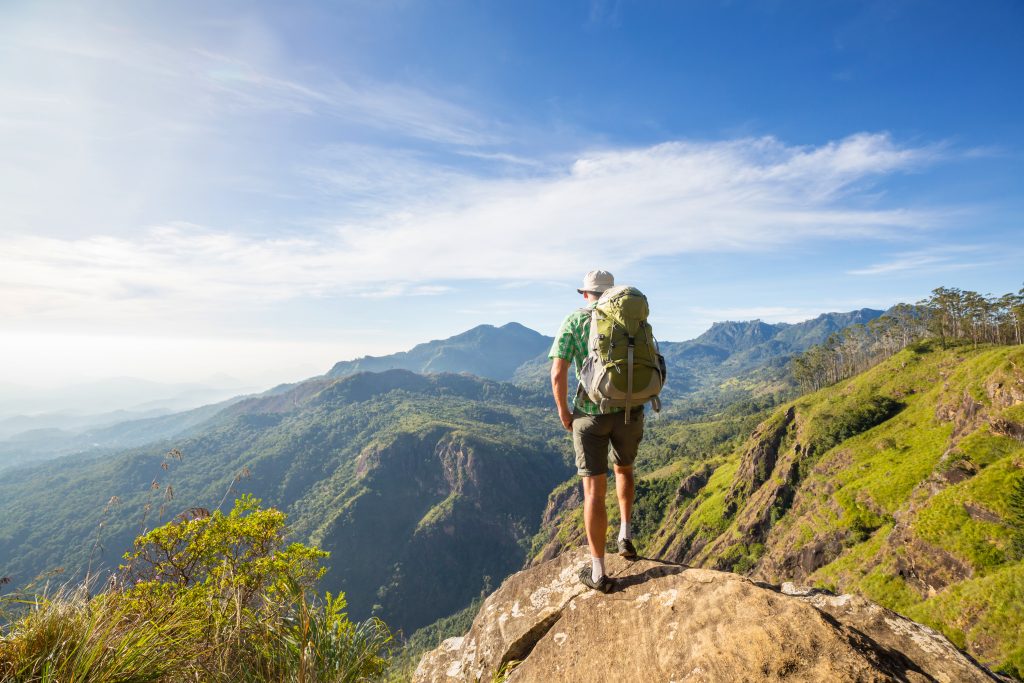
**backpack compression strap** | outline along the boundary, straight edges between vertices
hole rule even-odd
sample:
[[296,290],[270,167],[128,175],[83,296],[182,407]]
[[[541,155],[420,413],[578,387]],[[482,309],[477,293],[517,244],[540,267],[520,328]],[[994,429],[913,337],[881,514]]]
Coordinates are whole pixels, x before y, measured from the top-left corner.
[[635,336],[627,336],[627,384],[625,412],[625,424],[630,423],[630,418],[633,388],[634,362],[634,358]]

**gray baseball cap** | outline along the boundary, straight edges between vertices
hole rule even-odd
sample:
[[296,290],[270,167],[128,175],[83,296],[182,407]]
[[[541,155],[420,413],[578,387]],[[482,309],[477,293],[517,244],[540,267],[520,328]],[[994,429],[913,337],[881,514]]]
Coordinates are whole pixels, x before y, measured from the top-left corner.
[[584,276],[582,287],[577,291],[580,293],[590,292],[601,293],[614,286],[614,277],[610,272],[602,270],[594,270],[589,272]]

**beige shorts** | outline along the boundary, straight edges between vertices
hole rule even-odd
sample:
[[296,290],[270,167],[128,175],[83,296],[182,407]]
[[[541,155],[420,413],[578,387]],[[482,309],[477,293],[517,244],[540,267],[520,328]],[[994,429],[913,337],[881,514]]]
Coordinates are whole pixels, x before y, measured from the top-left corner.
[[644,420],[643,406],[632,410],[630,422],[625,424],[625,416],[623,412],[597,415],[590,415],[575,411],[573,415],[573,438],[577,468],[579,476],[591,476],[607,474],[609,457],[616,466],[630,466],[634,463],[640,442],[643,436]]

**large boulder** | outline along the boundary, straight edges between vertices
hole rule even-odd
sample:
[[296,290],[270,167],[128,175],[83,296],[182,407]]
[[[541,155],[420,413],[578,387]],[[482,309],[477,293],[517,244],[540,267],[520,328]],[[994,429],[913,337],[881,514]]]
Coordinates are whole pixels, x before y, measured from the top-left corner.
[[734,574],[644,559],[631,563],[610,555],[607,569],[616,581],[615,591],[605,595],[580,586],[576,572],[590,560],[582,547],[509,577],[485,602],[467,635],[450,639],[423,657],[416,671],[414,681],[450,682],[506,680],[510,683],[537,681],[689,681],[696,682],[785,680],[790,681],[893,681],[992,682],[1000,679],[962,652],[937,632],[851,594],[839,596],[785,584],[782,588],[758,583]]

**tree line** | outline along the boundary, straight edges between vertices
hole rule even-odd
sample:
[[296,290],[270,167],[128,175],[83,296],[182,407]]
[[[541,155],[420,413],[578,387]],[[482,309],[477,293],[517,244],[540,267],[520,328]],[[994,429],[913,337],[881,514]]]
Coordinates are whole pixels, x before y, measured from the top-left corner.
[[955,288],[937,287],[930,296],[914,304],[899,303],[880,317],[865,324],[854,325],[832,334],[824,343],[810,347],[807,351],[793,358],[791,365],[795,380],[805,389],[814,391],[860,373],[916,342],[926,339],[936,339],[945,347],[957,343],[1019,344],[1024,343],[1024,289],[997,297]]

